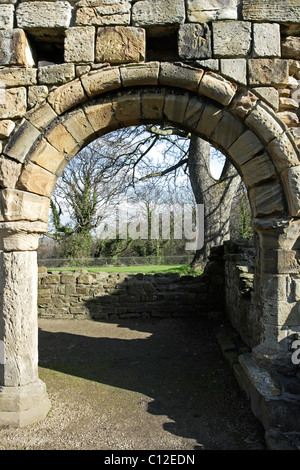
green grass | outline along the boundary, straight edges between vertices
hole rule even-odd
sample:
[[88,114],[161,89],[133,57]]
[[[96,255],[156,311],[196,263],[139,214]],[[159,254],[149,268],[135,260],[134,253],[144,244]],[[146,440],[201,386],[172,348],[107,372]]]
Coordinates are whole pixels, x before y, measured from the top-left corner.
[[92,267],[52,268],[48,268],[48,271],[73,271],[81,269],[84,269],[90,272],[105,272],[110,273],[114,272],[121,273],[142,273],[146,274],[165,273],[178,273],[181,275],[198,275],[202,273],[202,271],[195,271],[191,270],[190,266],[188,265],[153,265],[137,266],[103,267]]

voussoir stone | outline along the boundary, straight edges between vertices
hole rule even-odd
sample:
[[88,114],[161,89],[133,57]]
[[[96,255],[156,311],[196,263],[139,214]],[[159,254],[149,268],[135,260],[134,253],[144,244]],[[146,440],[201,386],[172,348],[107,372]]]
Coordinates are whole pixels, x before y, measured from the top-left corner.
[[17,184],[17,188],[24,191],[28,191],[42,196],[51,197],[54,187],[58,177],[55,175],[36,164],[28,162],[24,168],[23,168]]
[[177,65],[170,63],[161,63],[161,66],[159,78],[159,83],[163,85],[174,86],[191,90],[192,91],[198,91],[199,84],[204,72],[202,69],[193,68],[182,64]]
[[83,89],[80,79],[76,79],[68,83],[66,83],[49,93],[47,100],[54,110],[58,115],[66,111],[74,106],[83,102],[87,99]]
[[88,74],[81,77],[80,79],[83,85],[85,91],[90,98],[98,94],[99,94],[116,89],[121,87],[120,71],[118,67],[109,67],[102,69],[89,72]]
[[228,105],[232,100],[235,94],[237,89],[237,85],[227,80],[223,77],[219,75],[212,72],[206,72],[201,81],[199,89],[199,93],[204,95],[224,105]]
[[160,66],[160,62],[149,62],[144,64],[129,64],[124,66],[120,66],[120,71],[122,84],[124,87],[142,85],[158,85],[158,79]]

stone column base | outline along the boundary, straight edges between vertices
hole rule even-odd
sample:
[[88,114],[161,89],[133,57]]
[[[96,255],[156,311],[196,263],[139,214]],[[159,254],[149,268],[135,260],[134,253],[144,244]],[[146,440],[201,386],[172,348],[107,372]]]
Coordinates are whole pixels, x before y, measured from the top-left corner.
[[44,419],[49,410],[50,410],[51,404],[46,391],[46,386],[44,382],[39,379],[36,383],[30,384],[25,386],[13,387],[0,387],[0,426],[23,427],[33,424]]
[[235,364],[233,368],[235,375],[240,386],[246,393],[250,401],[252,411],[257,418],[261,421],[266,431],[278,428],[283,432],[300,431],[300,383],[297,378],[293,377],[289,378],[279,374],[274,376],[271,371],[257,366],[252,359],[251,354],[246,353],[238,357],[239,363]]

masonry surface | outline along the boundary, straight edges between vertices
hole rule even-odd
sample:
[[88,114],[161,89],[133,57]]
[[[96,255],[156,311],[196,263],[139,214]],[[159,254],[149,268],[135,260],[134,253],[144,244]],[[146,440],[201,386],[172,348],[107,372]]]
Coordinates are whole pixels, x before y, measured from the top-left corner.
[[[46,391],[37,374],[37,271],[36,252],[40,235],[47,230],[50,199],[57,180],[68,162],[85,146],[98,137],[118,128],[149,123],[167,124],[183,128],[207,140],[231,160],[241,175],[247,189],[252,212],[252,224],[255,235],[253,272],[246,273],[245,265],[239,269],[230,262],[230,251],[225,266],[225,292],[233,308],[230,318],[252,349],[250,356],[239,357],[240,365],[251,384],[248,388],[263,406],[273,405],[272,391],[261,388],[258,378],[263,370],[269,384],[273,384],[268,371],[274,370],[297,377],[297,369],[291,365],[291,341],[300,334],[299,286],[300,282],[299,256],[300,188],[300,126],[299,122],[300,64],[300,0],[294,0],[118,0],[42,1],[0,0],[0,265],[2,274],[0,285],[0,339],[5,347],[6,362],[0,365],[0,423],[22,426],[43,418],[49,407]],[[245,303],[229,285],[239,270],[254,277],[251,294]],[[84,294],[85,284],[77,282],[83,274],[78,274],[75,285],[69,284],[70,295]],[[42,286],[44,303],[38,307],[46,310],[46,299],[53,298],[58,292],[45,292],[47,275]],[[60,285],[62,275],[55,289],[67,291],[67,285]],[[300,420],[291,426],[300,430]]]

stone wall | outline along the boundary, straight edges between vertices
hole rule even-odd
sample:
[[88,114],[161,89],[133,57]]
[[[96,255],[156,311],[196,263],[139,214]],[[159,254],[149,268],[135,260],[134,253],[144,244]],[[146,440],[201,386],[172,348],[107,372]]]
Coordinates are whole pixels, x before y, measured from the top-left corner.
[[[90,75],[100,68],[122,64],[124,76],[130,75],[130,69],[126,71],[126,64],[154,61],[182,62],[207,71],[233,81],[238,85],[250,87],[255,95],[272,107],[290,128],[299,145],[299,102],[298,98],[300,73],[299,0],[275,0],[270,7],[268,2],[260,0],[97,0],[62,1],[0,0],[0,141],[0,150],[6,155],[5,144],[19,121],[27,111],[47,100],[55,111],[56,89],[72,82],[72,87],[66,87],[65,100],[77,94],[77,101],[84,100]],[[60,105],[63,98],[60,93]]]
[[232,325],[238,332],[243,340],[248,346],[252,347],[259,343],[261,330],[259,320],[254,316],[254,312],[252,308],[252,298],[254,275],[254,246],[246,241],[234,242],[229,241],[224,243],[224,259],[225,281],[225,296],[226,314]]
[[[223,277],[222,273],[212,275],[212,285],[208,284],[207,280],[208,276],[180,276],[176,273],[160,274],[147,274],[107,273],[101,272],[93,273],[83,270],[79,270],[74,272],[58,271],[47,272],[47,268],[39,268],[38,309],[40,318],[78,318],[107,319],[111,320],[115,319],[143,317],[169,317],[194,316],[219,312],[223,310],[223,300],[222,291]],[[214,295],[217,288],[219,295]]]

